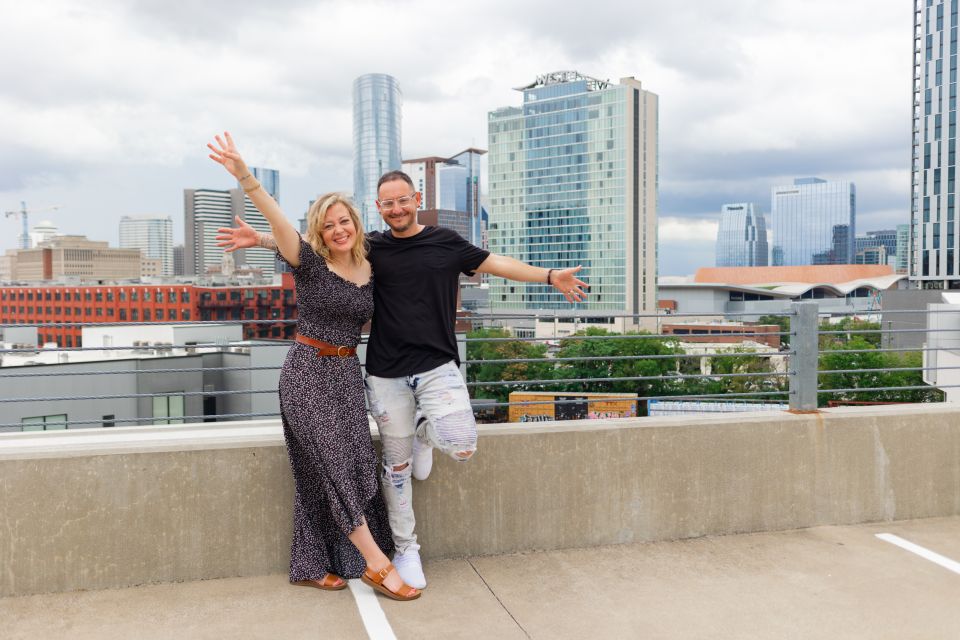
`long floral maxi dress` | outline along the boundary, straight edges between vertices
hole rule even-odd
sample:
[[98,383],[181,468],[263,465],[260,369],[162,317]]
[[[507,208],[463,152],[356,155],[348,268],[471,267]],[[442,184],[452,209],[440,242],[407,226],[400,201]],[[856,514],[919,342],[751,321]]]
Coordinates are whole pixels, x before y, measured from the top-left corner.
[[[290,582],[322,578],[329,572],[349,579],[361,576],[366,565],[362,556],[346,536],[365,521],[378,545],[386,554],[394,550],[390,528],[379,485],[377,457],[371,440],[360,367],[357,357],[318,356],[315,348],[295,342],[287,354],[279,380],[280,405],[285,438],[295,482],[294,527],[291,549]],[[338,275],[301,238],[299,267],[293,268],[298,307],[297,333],[335,345],[353,347],[359,343],[361,329],[373,313],[372,282],[360,287]]]

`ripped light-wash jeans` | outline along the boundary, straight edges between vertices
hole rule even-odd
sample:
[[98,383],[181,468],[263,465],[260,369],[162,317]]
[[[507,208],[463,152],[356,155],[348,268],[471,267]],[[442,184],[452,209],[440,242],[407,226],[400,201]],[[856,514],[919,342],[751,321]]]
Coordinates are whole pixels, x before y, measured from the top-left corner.
[[[397,553],[418,549],[412,500],[412,463],[414,437],[418,438],[458,461],[468,460],[476,450],[477,429],[467,388],[458,367],[452,361],[425,372],[398,378],[384,378],[366,375],[365,388],[371,413],[377,423],[382,444],[383,471],[381,475],[382,488]],[[418,409],[422,418],[416,425]],[[401,471],[393,469],[406,465]]]

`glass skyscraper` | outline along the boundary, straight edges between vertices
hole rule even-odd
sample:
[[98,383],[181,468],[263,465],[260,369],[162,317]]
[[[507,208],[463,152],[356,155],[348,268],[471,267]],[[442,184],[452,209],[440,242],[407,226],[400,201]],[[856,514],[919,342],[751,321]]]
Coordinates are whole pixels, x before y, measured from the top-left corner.
[[909,267],[910,225],[906,224],[896,226],[896,250],[895,271],[899,274],[905,274],[909,272]]
[[355,79],[353,86],[353,135],[354,201],[361,213],[366,231],[381,230],[385,227],[376,207],[377,193],[377,183],[381,175],[391,170],[399,170],[401,166],[401,111],[402,95],[396,79],[386,74],[368,74]]
[[796,178],[792,186],[773,187],[771,214],[772,237],[771,260],[773,266],[821,265],[826,264],[854,264],[855,212],[856,208],[855,185],[850,182],[840,181],[830,182],[816,178]]
[[913,158],[912,169],[910,279],[921,283],[922,288],[960,288],[960,256],[957,252],[956,190],[958,8],[959,0],[914,0]]
[[452,157],[433,156],[403,160],[403,171],[410,175],[416,190],[422,193],[422,205],[419,217],[427,224],[438,224],[446,226],[441,220],[451,223],[469,242],[484,248],[484,233],[482,209],[480,202],[480,158],[488,152],[481,149],[469,148]]
[[717,237],[715,262],[717,267],[768,266],[768,243],[765,219],[752,202],[722,205]]
[[159,274],[165,276],[174,276],[173,251],[173,222],[169,216],[123,216],[120,221],[119,228],[119,248],[140,248],[142,258],[161,260]]
[[[656,313],[658,141],[658,96],[642,89],[640,81],[624,77],[618,85],[568,71],[542,75],[535,82],[518,89],[523,95],[522,106],[497,109],[488,115],[489,155],[489,242],[491,251],[543,267],[558,269],[583,264],[582,274],[591,287],[586,301],[572,308],[600,312]],[[491,278],[490,303],[492,309],[571,309],[571,304],[546,284],[515,282]]]

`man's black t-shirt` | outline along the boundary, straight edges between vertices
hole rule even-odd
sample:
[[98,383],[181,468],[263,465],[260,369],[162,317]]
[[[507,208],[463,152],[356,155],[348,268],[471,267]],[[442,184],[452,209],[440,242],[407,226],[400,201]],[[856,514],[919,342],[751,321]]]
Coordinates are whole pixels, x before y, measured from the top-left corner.
[[368,233],[370,259],[374,275],[374,312],[366,359],[367,373],[380,377],[400,377],[424,372],[450,361],[459,362],[455,333],[456,302],[461,271],[469,276],[489,256],[489,252],[472,245],[454,231],[446,228],[426,226],[419,234],[406,238],[397,238],[389,231]]

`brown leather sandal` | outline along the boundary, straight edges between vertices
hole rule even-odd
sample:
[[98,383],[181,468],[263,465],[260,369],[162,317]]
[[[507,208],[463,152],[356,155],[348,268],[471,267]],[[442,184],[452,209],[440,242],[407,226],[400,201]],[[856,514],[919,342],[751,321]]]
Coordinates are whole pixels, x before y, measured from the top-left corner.
[[416,599],[420,597],[422,593],[421,591],[408,585],[405,583],[400,586],[397,591],[392,591],[382,583],[391,572],[396,570],[393,564],[389,563],[385,568],[379,571],[374,571],[367,565],[364,574],[360,577],[363,582],[384,595],[392,599],[400,601],[407,601]]
[[327,573],[322,580],[303,580],[292,583],[298,586],[307,586],[323,590],[338,591],[346,588],[348,584],[346,580],[334,574]]

